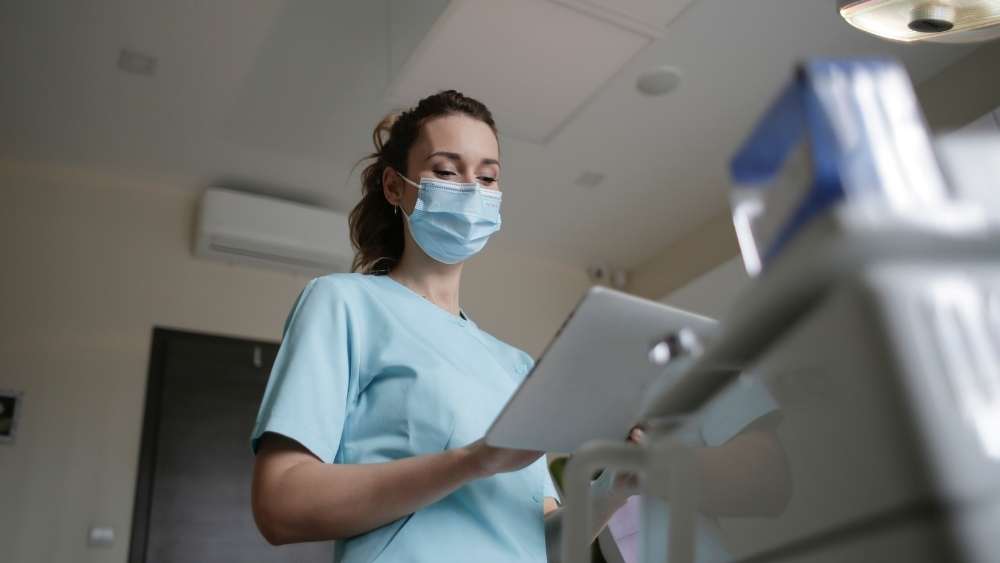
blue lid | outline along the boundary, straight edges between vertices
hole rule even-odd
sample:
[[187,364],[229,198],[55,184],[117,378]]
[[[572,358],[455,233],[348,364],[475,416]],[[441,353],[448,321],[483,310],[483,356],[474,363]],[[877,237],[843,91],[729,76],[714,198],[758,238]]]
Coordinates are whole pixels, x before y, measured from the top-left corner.
[[872,159],[872,140],[867,134],[873,126],[872,114],[883,110],[878,93],[879,79],[887,73],[902,72],[899,64],[889,59],[833,60],[819,59],[800,65],[794,78],[755,126],[750,135],[731,160],[730,172],[733,181],[741,189],[761,189],[781,171],[789,155],[803,142],[807,143],[813,178],[806,196],[780,229],[776,238],[764,251],[763,261],[767,263],[809,221],[845,198],[847,190],[879,189],[878,170]]

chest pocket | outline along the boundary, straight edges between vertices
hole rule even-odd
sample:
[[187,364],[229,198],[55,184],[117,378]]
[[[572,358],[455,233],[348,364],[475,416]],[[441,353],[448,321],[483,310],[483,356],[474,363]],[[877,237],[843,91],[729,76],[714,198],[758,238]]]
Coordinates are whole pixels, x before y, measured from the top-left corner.
[[543,503],[545,492],[545,485],[549,478],[549,474],[547,457],[543,455],[541,459],[536,462],[529,468],[532,471],[530,488],[532,492],[532,500],[539,505]]
[[455,417],[441,370],[416,370],[407,366],[394,366],[386,368],[372,378],[359,394],[358,403],[358,417],[353,429],[356,440],[365,452],[364,458],[395,459],[418,455],[441,452],[446,448],[455,426]]
[[489,364],[484,364],[475,378],[469,377],[451,389],[455,421],[454,430],[449,443],[449,447],[460,447],[471,443],[484,437],[487,431],[503,408],[516,386],[510,375],[495,369]]

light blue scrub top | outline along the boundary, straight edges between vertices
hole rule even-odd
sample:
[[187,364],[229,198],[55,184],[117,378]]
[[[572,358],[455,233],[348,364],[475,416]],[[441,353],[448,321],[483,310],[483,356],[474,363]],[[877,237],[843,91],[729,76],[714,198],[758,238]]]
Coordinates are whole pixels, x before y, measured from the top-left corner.
[[[384,462],[461,447],[482,437],[495,417],[534,364],[530,356],[482,331],[469,318],[452,315],[387,276],[333,274],[309,281],[286,321],[282,343],[274,364],[250,442],[255,453],[261,434],[271,431],[294,439],[324,462],[356,464]],[[523,470],[469,482],[451,494],[413,514],[338,544],[335,560],[346,563],[393,562],[546,561],[542,501],[545,496],[557,497],[543,458]]]

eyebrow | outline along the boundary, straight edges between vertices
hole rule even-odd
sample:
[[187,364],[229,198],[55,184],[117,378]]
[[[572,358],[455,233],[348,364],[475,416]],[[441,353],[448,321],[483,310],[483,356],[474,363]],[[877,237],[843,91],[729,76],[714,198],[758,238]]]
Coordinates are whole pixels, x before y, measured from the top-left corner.
[[[445,151],[437,151],[430,154],[425,160],[429,160],[431,158],[437,156],[443,156],[453,161],[461,161],[461,156],[457,153]],[[480,164],[494,164],[498,166],[501,166],[500,162],[496,159],[486,158],[481,160]]]

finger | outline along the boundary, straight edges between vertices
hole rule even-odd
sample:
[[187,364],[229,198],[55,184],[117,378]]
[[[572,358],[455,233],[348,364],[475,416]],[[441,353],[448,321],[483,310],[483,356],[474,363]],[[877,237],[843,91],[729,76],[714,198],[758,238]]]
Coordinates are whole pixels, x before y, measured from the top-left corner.
[[616,473],[612,490],[614,494],[623,495],[630,495],[635,493],[639,488],[639,478],[637,474],[630,472]]
[[643,439],[645,435],[644,431],[640,427],[636,427],[631,430],[629,434],[628,441],[635,443],[640,443]]

